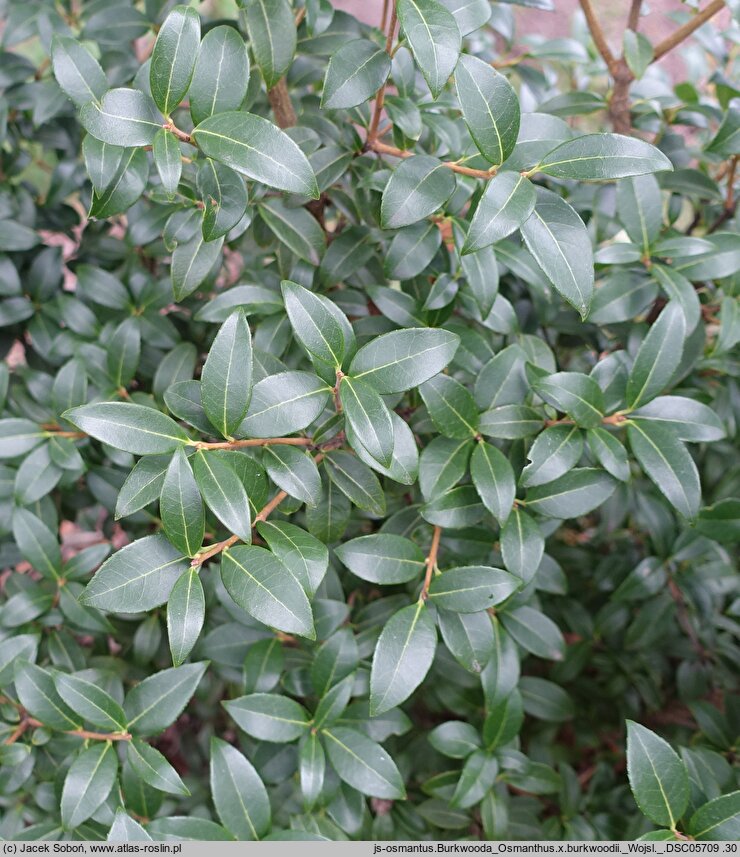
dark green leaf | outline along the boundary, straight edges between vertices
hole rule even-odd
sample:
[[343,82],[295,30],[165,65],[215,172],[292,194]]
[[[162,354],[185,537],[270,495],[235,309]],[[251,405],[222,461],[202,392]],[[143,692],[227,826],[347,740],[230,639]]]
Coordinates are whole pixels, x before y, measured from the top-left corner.
[[658,319],[652,326],[641,345],[630,373],[627,385],[627,404],[632,410],[645,404],[662,392],[671,380],[681,359],[686,331],[685,316],[679,304],[671,301],[665,306]]
[[124,708],[128,721],[129,730],[138,735],[151,735],[159,733],[177,719],[193,695],[208,665],[208,662],[199,662],[161,671],[150,675],[130,690],[125,699]]
[[534,186],[527,178],[515,172],[501,172],[489,181],[476,209],[468,231],[462,253],[471,253],[496,243],[506,237],[520,227],[530,216],[535,207],[536,197]]
[[95,102],[89,102],[83,106],[80,112],[80,121],[88,132],[100,141],[116,146],[130,147],[152,145],[157,133],[163,126],[163,121],[150,97],[139,90],[123,88],[116,88],[108,91],[104,96],[100,105]]
[[205,597],[197,568],[189,568],[177,580],[169,596],[167,607],[167,623],[168,637],[174,666],[178,667],[185,661],[199,637],[205,617]]
[[247,411],[251,395],[252,379],[252,351],[251,336],[245,315],[242,310],[236,310],[222,325],[209,351],[201,376],[201,391],[203,407],[210,420],[223,436],[228,438],[238,429]]
[[[314,174],[305,156],[294,142],[278,128],[259,116],[244,112],[228,111],[211,116],[203,121],[193,130],[192,137],[205,155],[221,162],[252,179],[282,190],[318,198],[319,194]],[[255,0],[255,5],[263,4],[268,0]]]
[[269,831],[271,822],[271,810],[268,795],[264,785],[256,770],[243,754],[226,742],[217,738],[211,738],[211,751],[210,781],[214,804],[219,818],[226,828],[239,840],[258,840]]
[[[245,97],[250,77],[249,57],[244,40],[236,28],[223,25],[208,30],[200,44],[193,74],[188,93],[192,121],[197,124],[215,114],[238,109]],[[217,75],[212,74],[214,69],[218,70]]]
[[384,190],[381,202],[381,223],[384,228],[395,229],[409,225],[423,219],[437,210],[447,201],[454,191],[456,184],[453,172],[437,159],[426,155],[418,155],[402,161],[394,171]]
[[431,665],[436,648],[437,638],[434,622],[422,600],[402,609],[388,620],[377,643],[373,659],[370,681],[370,710],[372,716],[384,713],[407,699],[423,680]]
[[527,492],[527,508],[546,516],[565,519],[584,515],[596,508],[606,501],[614,491],[617,483],[604,471],[594,468],[576,468],[555,480],[546,484],[530,488]]
[[155,409],[132,403],[104,402],[104,403],[84,405],[65,412],[64,417],[80,429],[93,437],[118,449],[140,455],[173,452],[187,441],[187,435],[173,420]]
[[309,716],[305,709],[298,703],[286,697],[276,694],[256,693],[225,702],[224,706],[239,726],[248,734],[257,739],[278,743],[291,742],[307,734],[309,726]]
[[355,107],[370,99],[385,82],[390,72],[391,62],[389,55],[374,43],[364,38],[348,42],[332,55],[326,71],[322,93],[321,106],[326,109],[334,109]]
[[60,806],[63,826],[70,831],[77,828],[92,815],[105,800],[113,787],[118,769],[118,761],[111,742],[97,742],[81,752],[75,759],[65,777]]
[[296,29],[293,12],[287,0],[241,0],[240,4],[246,10],[246,22],[254,58],[261,71],[268,89],[272,88],[288,70],[292,62],[296,47]]
[[655,147],[638,138],[606,133],[585,135],[564,142],[548,153],[538,166],[538,170],[554,177],[583,180],[609,180],[673,169],[670,160]]
[[406,795],[403,780],[393,760],[380,745],[355,729],[337,726],[322,729],[321,733],[330,761],[340,778],[363,794],[392,800],[404,799]]
[[353,539],[337,547],[335,553],[344,565],[360,578],[370,582],[388,585],[407,582],[416,578],[424,566],[424,555],[417,545],[410,540],[399,535],[379,533]]
[[514,149],[520,126],[520,110],[517,95],[508,80],[488,63],[476,57],[463,54],[455,72],[456,88],[464,120],[481,154],[491,163],[498,166],[506,160]]
[[172,8],[161,26],[152,53],[149,76],[151,92],[155,103],[167,118],[173,110],[183,99],[189,88],[200,44],[200,19],[197,11],[191,7],[179,5]]
[[512,595],[521,585],[519,580],[511,574],[499,569],[480,566],[469,566],[450,569],[433,579],[429,592],[429,597],[438,607],[460,613],[474,613],[500,604]]
[[227,529],[244,541],[251,542],[251,511],[246,490],[238,475],[230,463],[229,459],[217,450],[207,452],[200,450],[194,455],[193,464],[197,485],[208,507]]

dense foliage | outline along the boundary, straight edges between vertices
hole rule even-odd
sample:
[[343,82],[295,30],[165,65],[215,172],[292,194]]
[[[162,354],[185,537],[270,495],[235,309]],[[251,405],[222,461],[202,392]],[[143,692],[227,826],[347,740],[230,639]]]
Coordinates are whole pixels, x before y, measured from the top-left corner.
[[[740,532],[740,469],[736,453],[740,246],[735,209],[739,140],[737,24],[725,10],[720,32],[710,20],[724,0],[683,11],[662,43],[639,33],[641,0],[633,0],[621,49],[615,54],[588,0],[570,38],[516,37],[514,6],[486,0],[389,0],[375,29],[321,0],[252,0],[185,7],[153,0],[6,0],[0,59],[0,349],[0,741],[0,836],[13,839],[313,838],[733,839],[740,835],[739,735],[740,594],[732,558]],[[674,83],[654,61],[681,44],[692,82]],[[520,0],[547,15],[548,0]]]

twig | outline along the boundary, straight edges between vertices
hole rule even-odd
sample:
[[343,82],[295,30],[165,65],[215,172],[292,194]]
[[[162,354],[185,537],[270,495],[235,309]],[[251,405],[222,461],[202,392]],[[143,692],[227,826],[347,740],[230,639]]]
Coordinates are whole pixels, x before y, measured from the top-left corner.
[[232,449],[278,445],[303,446],[311,446],[313,442],[310,438],[300,437],[289,437],[283,438],[278,437],[274,438],[257,438],[217,442],[191,441],[189,445],[201,450],[226,449]]
[[734,186],[738,160],[738,155],[734,155],[730,160],[727,171],[727,184],[726,195],[722,213],[712,225],[708,229],[707,234],[714,232],[725,222],[733,216],[736,208],[737,202],[734,195]]
[[424,582],[420,596],[420,600],[427,600],[429,589],[431,584],[433,573],[436,567],[439,547],[442,529],[440,526],[435,526],[434,529],[430,551],[426,559],[426,568]]
[[593,9],[590,0],[579,0],[583,12],[590,32],[597,49],[611,71],[613,70],[617,61],[608,44],[603,30]]
[[[378,137],[378,127],[383,109],[385,93],[387,83],[387,79],[383,83],[376,94],[374,108],[367,136],[367,144],[372,145]],[[391,6],[390,22],[388,26],[385,49],[388,55],[392,57],[392,45],[394,32],[396,27],[397,17],[396,5],[395,0],[386,0],[386,6],[389,1]],[[383,23],[385,22],[386,8],[384,6],[383,15]]]
[[284,76],[272,88],[268,90],[268,99],[272,108],[275,119],[278,126],[283,129],[293,127],[297,124],[297,119]]
[[643,0],[632,0],[627,22],[627,28],[635,32],[637,32],[639,25],[640,12],[641,10]]
[[[482,170],[466,167],[454,162],[445,161],[442,165],[458,173],[487,180],[490,179],[496,175],[498,167],[492,167],[488,170]],[[413,157],[413,152],[400,149],[386,144],[376,139],[366,144],[366,148],[370,149],[380,154],[385,154],[401,158]]]
[[713,0],[710,4],[696,14],[693,18],[655,46],[653,62],[658,60],[691,35],[697,29],[725,7],[725,0]]
[[178,139],[183,142],[193,145],[195,145],[190,135],[175,126],[171,121],[162,126],[164,129],[170,131]]
[[[64,730],[64,734],[82,738],[86,740],[125,741],[130,741],[132,737],[130,733],[124,731],[111,733],[105,733],[90,731],[82,729],[75,730]],[[45,727],[44,723],[35,718],[24,715],[19,725],[13,733],[3,742],[7,745],[15,743],[24,733],[30,727],[36,728]]]
[[690,619],[687,605],[682,592],[669,571],[668,574],[668,586],[669,592],[676,605],[676,614],[679,625],[690,640],[692,646],[702,660],[711,660],[711,654],[703,645],[699,639]]

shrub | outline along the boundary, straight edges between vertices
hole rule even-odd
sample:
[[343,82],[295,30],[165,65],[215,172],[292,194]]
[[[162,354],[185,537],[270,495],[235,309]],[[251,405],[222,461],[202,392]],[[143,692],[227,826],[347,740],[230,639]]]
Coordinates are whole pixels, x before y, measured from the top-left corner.
[[[740,533],[736,433],[739,246],[734,198],[738,152],[737,55],[708,20],[724,2],[690,13],[657,45],[640,33],[636,0],[617,56],[588,0],[571,39],[514,38],[514,12],[505,2],[387,1],[379,30],[322,1],[252,0],[224,13],[157,2],[11,3],[4,27],[0,227],[0,316],[4,362],[0,367],[0,550],[4,572],[0,618],[0,799],[3,837],[101,839],[736,838],[739,829],[737,664],[740,603],[730,552]],[[652,63],[692,34],[691,82],[674,85]]]

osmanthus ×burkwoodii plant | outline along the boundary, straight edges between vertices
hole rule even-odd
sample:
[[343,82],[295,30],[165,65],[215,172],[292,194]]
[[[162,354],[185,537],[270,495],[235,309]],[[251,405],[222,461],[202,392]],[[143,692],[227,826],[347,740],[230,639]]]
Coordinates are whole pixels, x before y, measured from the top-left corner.
[[[385,3],[381,29],[367,26],[324,1],[253,0],[212,11],[156,2],[39,3],[10,4],[3,33],[0,228],[0,318],[6,362],[0,365],[0,556],[4,573],[0,614],[0,835],[15,838],[552,838],[735,838],[738,834],[738,590],[730,553],[740,534],[736,434],[739,241],[735,216],[738,146],[736,22],[700,28],[724,3],[688,12],[664,41],[653,46],[639,31],[641,2],[632,2],[620,57],[613,54],[589,0],[569,39],[515,38],[513,9],[506,3],[401,0]],[[692,34],[691,83],[672,84],[653,62]],[[620,134],[602,132],[607,111]]]

